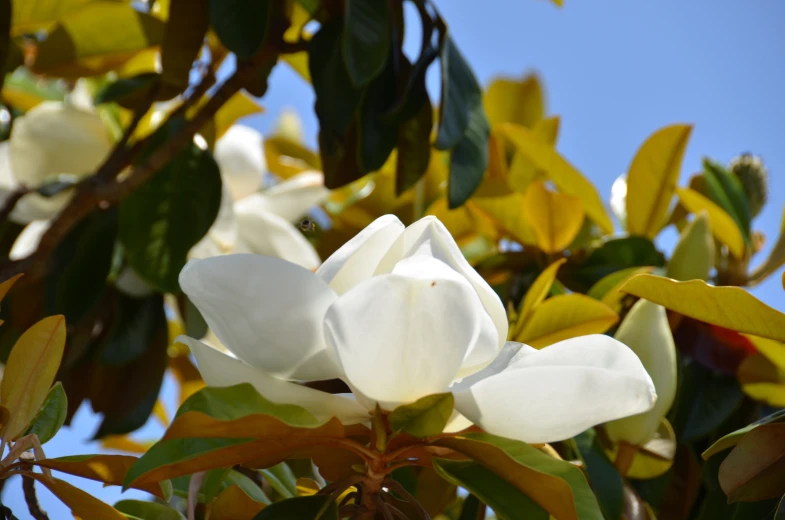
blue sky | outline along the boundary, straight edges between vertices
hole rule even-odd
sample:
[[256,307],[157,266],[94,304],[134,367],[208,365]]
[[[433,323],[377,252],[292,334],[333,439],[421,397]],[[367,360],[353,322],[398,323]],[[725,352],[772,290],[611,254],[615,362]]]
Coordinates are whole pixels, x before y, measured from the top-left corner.
[[[435,0],[459,46],[484,85],[497,75],[519,76],[531,69],[540,74],[546,89],[549,112],[563,117],[558,149],[595,184],[607,201],[613,180],[626,170],[639,145],[657,128],[679,122],[695,124],[682,169],[682,183],[699,169],[703,155],[725,162],[745,150],[762,155],[770,171],[770,202],[753,225],[769,238],[759,262],[777,237],[785,203],[785,34],[781,31],[785,16],[785,2],[778,0],[567,0],[561,10],[546,0],[486,0],[482,2]],[[270,81],[270,90],[262,101],[267,113],[245,121],[266,133],[284,107],[294,108],[303,119],[309,142],[315,143],[316,126],[311,89],[284,66],[278,66]],[[49,457],[96,452],[96,445],[85,443],[97,424],[88,409],[81,408],[72,428],[63,429],[46,447]],[[769,305],[785,312],[785,293],[781,285],[781,270],[752,292]],[[3,499],[21,520],[28,518],[18,481],[10,481]],[[40,501],[53,519],[70,518],[67,510],[39,486]],[[74,478],[73,483],[110,502],[119,499],[119,491]],[[151,423],[140,436],[157,434],[161,428]],[[431,92],[438,92],[438,78],[432,74],[429,79]],[[659,241],[664,248],[674,242],[673,232]],[[172,383],[167,381],[164,394],[171,398]]]

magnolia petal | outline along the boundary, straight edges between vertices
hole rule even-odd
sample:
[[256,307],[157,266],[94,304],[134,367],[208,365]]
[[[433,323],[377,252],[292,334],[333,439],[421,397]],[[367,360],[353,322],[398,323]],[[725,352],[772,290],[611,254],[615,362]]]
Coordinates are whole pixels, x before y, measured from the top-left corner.
[[189,252],[189,258],[207,258],[235,252],[242,252],[235,249],[238,243],[238,226],[236,217],[233,209],[234,201],[226,183],[223,183],[221,203],[218,214],[215,221],[206,234],[197,244],[193,246]]
[[324,187],[324,178],[322,172],[308,171],[296,175],[267,189],[262,193],[252,194],[241,202],[251,198],[258,198],[256,205],[292,223],[298,223],[308,212],[312,207],[322,203],[329,194],[329,190]]
[[115,280],[115,287],[121,292],[129,296],[136,298],[143,298],[151,295],[155,293],[155,289],[151,285],[141,278],[135,270],[130,267],[124,267]]
[[34,220],[25,227],[16,239],[9,253],[9,260],[18,260],[27,257],[36,250],[44,233],[48,230],[51,224],[51,220]]
[[345,372],[347,382],[355,392],[387,409],[410,402],[429,394],[443,392],[450,386],[468,349],[479,341],[489,340],[482,332],[493,327],[471,285],[461,276],[443,262],[430,257],[418,256],[400,262],[391,274],[373,277],[341,296],[328,310],[325,319],[325,336]]
[[656,394],[652,381],[635,353],[623,344],[605,335],[592,335],[565,340],[540,350],[521,350],[510,363],[507,369],[478,382],[466,390],[455,392],[456,409],[474,423],[491,433],[531,443],[555,442],[569,438],[597,424],[647,411],[654,405]]
[[437,258],[459,273],[471,283],[479,297],[486,312],[492,319],[498,334],[497,344],[493,346],[478,343],[476,347],[489,347],[477,350],[469,350],[460,371],[468,375],[488,365],[495,357],[504,344],[508,334],[508,322],[505,309],[500,299],[490,286],[472,267],[464,257],[459,247],[444,225],[435,217],[427,216],[409,226],[390,248],[376,269],[376,274],[387,273],[392,271],[397,262],[405,258],[421,255]]
[[222,176],[234,200],[239,200],[255,192],[260,188],[263,176],[267,168],[263,150],[263,135],[255,129],[241,125],[233,125],[226,132],[215,144],[214,156],[219,166]]
[[235,212],[240,240],[254,253],[283,259],[303,267],[309,270],[314,270],[320,265],[320,259],[315,249],[303,234],[288,221],[259,207],[254,203],[258,200],[251,196],[235,204]]
[[337,296],[326,284],[306,269],[281,259],[251,254],[237,254],[190,261],[181,272],[179,280],[182,289],[199,310],[210,328],[224,345],[241,360],[276,377],[298,380],[320,380],[340,377],[342,373],[325,346],[323,335],[323,319],[327,309]]
[[11,166],[8,141],[0,142],[0,190],[5,191],[10,191],[16,188],[18,184],[11,169]]
[[443,430],[444,433],[455,433],[463,430],[472,426],[474,424],[464,416],[455,410],[454,410]]
[[337,417],[345,424],[353,424],[365,422],[369,419],[368,411],[352,399],[316,390],[274,377],[204,343],[186,336],[179,336],[176,341],[189,347],[195,358],[200,372],[207,385],[219,387],[236,385],[242,383],[250,383],[264,398],[279,404],[294,404],[308,409],[317,419],[322,420]]
[[338,295],[343,294],[361,282],[370,278],[374,273],[380,260],[384,257],[390,247],[398,238],[404,230],[404,226],[395,215],[385,215],[375,220],[326,259],[316,272]]
[[468,376],[455,383],[450,387],[450,391],[457,392],[465,390],[480,381],[507,369],[509,365],[524,355],[537,350],[532,347],[518,342],[508,341],[493,361],[483,369]]

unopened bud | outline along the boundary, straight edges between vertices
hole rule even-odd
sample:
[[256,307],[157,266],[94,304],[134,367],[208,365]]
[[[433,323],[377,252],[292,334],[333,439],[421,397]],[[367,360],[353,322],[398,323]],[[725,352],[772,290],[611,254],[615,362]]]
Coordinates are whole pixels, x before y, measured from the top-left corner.
[[302,121],[294,110],[286,108],[282,110],[282,111],[278,119],[274,134],[298,143],[302,142],[303,136],[303,128]]
[[710,271],[714,264],[715,252],[715,245],[710,226],[708,215],[705,211],[698,214],[682,231],[680,239],[667,266],[667,277],[681,281],[697,279],[706,281],[709,277]]
[[751,214],[754,217],[760,213],[768,198],[768,172],[761,158],[749,153],[745,153],[731,160],[730,167],[733,174],[738,178],[747,197],[749,203]]

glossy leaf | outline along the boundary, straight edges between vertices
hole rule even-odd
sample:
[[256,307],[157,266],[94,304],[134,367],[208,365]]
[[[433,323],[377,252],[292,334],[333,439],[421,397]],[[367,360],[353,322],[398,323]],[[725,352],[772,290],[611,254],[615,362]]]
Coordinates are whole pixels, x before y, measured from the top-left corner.
[[11,289],[18,279],[24,275],[20,273],[0,283],[0,303],[2,301]]
[[586,295],[606,303],[609,307],[614,308],[613,303],[622,296],[618,290],[628,279],[637,274],[645,272],[650,272],[652,268],[642,267],[629,267],[606,275],[593,285],[591,287]]
[[95,97],[95,103],[100,104],[110,102],[115,102],[125,108],[132,109],[144,105],[145,102],[150,102],[156,99],[150,97],[151,93],[160,83],[161,79],[161,75],[155,72],[149,72],[125,78],[121,78],[113,82],[106,85]]
[[723,166],[704,157],[703,164],[703,175],[704,185],[708,190],[707,194],[713,202],[721,207],[734,219],[746,241],[749,245],[751,218],[751,213],[748,199],[738,178]]
[[209,24],[208,9],[209,0],[169,0],[169,16],[165,29],[161,49],[161,57],[162,79],[169,86],[173,87],[171,94],[176,94],[188,87],[192,65],[202,48]]
[[253,520],[278,520],[286,518],[308,520],[338,520],[338,510],[332,496],[328,495],[314,495],[287,499],[270,505],[265,508],[254,517]]
[[785,315],[766,305],[744,290],[736,287],[715,287],[698,280],[678,282],[665,278],[646,274],[642,274],[629,279],[622,288],[622,291],[657,303],[667,308],[698,320],[745,333],[785,342]]
[[543,170],[548,177],[556,186],[560,192],[580,198],[587,216],[593,221],[605,232],[609,234],[613,232],[613,224],[595,187],[548,143],[531,130],[506,123],[499,126],[499,132],[507,138],[516,146],[518,151],[526,155],[538,169]]
[[128,516],[141,520],[184,520],[185,517],[176,510],[165,505],[152,502],[137,500],[121,500],[114,505],[115,509]]
[[785,410],[780,410],[769,415],[745,427],[730,433],[722,437],[718,440],[702,453],[702,459],[707,460],[716,454],[736,446],[747,433],[761,425],[785,422]]
[[265,506],[265,504],[253,500],[244,490],[235,484],[224,489],[216,498],[209,507],[210,513],[209,518],[212,520],[252,520]]
[[426,98],[419,111],[411,118],[405,121],[399,126],[396,145],[397,149],[396,164],[396,193],[400,194],[414,185],[427,172],[429,163],[431,159],[431,146],[430,139],[433,123],[433,110],[426,91]]
[[561,193],[549,191],[542,182],[532,184],[525,193],[523,210],[527,221],[531,225],[537,240],[537,244],[545,253],[555,253],[564,250],[574,239],[581,227],[584,217],[584,211],[579,198]]
[[435,459],[433,464],[438,473],[446,480],[457,486],[462,486],[475,495],[479,497],[499,515],[506,520],[548,520],[549,516],[548,512],[515,486],[484,466],[472,461],[454,461],[442,459]]
[[44,444],[53,438],[65,422],[67,411],[67,398],[64,390],[62,384],[57,382],[49,391],[43,403],[35,416],[30,423],[25,435],[36,434],[41,444]]
[[265,479],[276,492],[285,498],[291,498],[297,495],[297,480],[292,471],[286,463],[283,462],[269,468],[260,470]]
[[437,445],[450,448],[469,457],[514,486],[555,517],[564,520],[578,519],[585,520],[601,520],[603,517],[596,499],[580,469],[570,463],[555,459],[528,444],[484,433],[471,433],[437,441]]
[[658,234],[664,223],[679,179],[680,170],[686,146],[692,130],[692,125],[673,125],[662,128],[651,135],[638,150],[631,164],[627,175],[626,220],[627,229],[630,234],[643,236],[652,239]]
[[397,433],[406,433],[416,437],[430,437],[442,433],[453,411],[454,403],[453,393],[444,393],[425,396],[412,403],[397,407],[389,416],[390,427]]
[[270,4],[269,0],[208,0],[210,25],[226,48],[237,55],[239,59],[249,59],[260,49],[266,36]]
[[536,244],[536,238],[530,224],[527,220],[524,211],[523,194],[513,193],[504,197],[482,198],[472,199],[465,206],[476,207],[494,220],[505,235],[522,244]]
[[390,46],[391,17],[387,3],[376,0],[347,0],[344,9],[344,28],[342,46],[342,51],[348,73],[354,85],[358,87],[364,86],[381,73],[385,66],[388,57]]
[[[162,291],[175,292],[179,291],[178,276],[186,261],[186,254],[207,232],[216,218],[220,206],[222,183],[218,166],[209,152],[191,143],[150,179],[120,203],[120,239],[125,247],[129,263],[140,276]],[[154,149],[163,144],[174,129],[172,125],[162,129],[151,138],[152,142],[142,154],[142,160]]]
[[4,368],[3,377],[0,387],[0,402],[10,413],[10,419],[1,432],[2,443],[14,440],[23,433],[45,400],[58,369],[63,355],[66,338],[66,329],[64,316],[58,315],[42,319],[24,332],[12,349]]
[[[246,93],[242,91],[235,94],[225,103],[221,107],[216,113],[214,117],[215,135],[216,139],[220,139],[229,128],[242,118],[251,115],[264,112],[262,108]],[[266,146],[267,140],[264,141]]]
[[709,199],[696,191],[689,188],[677,188],[678,195],[681,203],[689,212],[697,214],[706,211],[712,232],[719,241],[727,246],[732,255],[738,258],[744,257],[745,247],[744,238],[739,227],[730,215]]
[[93,520],[128,520],[125,516],[109,505],[68,483],[58,479],[49,479],[43,474],[26,471],[21,471],[19,473],[32,479],[43,485],[70,509],[72,514],[76,517]]
[[[392,60],[383,71],[366,88],[357,115],[358,149],[357,162],[361,173],[367,173],[379,170],[384,166],[396,144],[398,135],[398,124],[394,121],[390,122],[382,116],[392,108],[396,100],[396,77],[394,65]],[[385,6],[383,2],[373,2],[380,5]],[[358,0],[361,2],[374,0]]]
[[513,123],[524,127],[531,128],[544,117],[545,112],[543,88],[538,77],[532,73],[518,80],[503,77],[495,79],[488,85],[483,98],[485,110],[491,127],[504,123]]
[[715,243],[711,231],[707,212],[696,214],[694,219],[682,230],[680,238],[669,261],[666,276],[675,280],[684,281],[694,279],[708,281],[711,269],[714,265],[715,255]]
[[77,9],[95,0],[12,0],[12,25],[14,35],[32,32],[41,29],[47,29],[66,14]]
[[536,308],[531,316],[524,324],[520,334],[515,337],[513,341],[521,342],[536,348],[542,348],[562,340],[585,335],[603,333],[620,320],[618,315],[606,305],[585,295],[575,293],[555,296],[546,300]]
[[551,264],[538,275],[527,291],[519,309],[516,323],[514,328],[511,332],[511,338],[518,337],[534,311],[534,309],[542,303],[548,295],[555,280],[558,270],[567,260],[565,259],[559,259]]
[[785,482],[781,479],[785,466],[785,424],[778,423],[759,426],[746,434],[721,464],[719,472],[719,480],[723,490],[728,496],[729,502],[746,501],[754,501],[778,497],[785,493]]
[[617,519],[621,518],[624,499],[623,480],[617,469],[605,453],[594,429],[591,429],[575,437],[575,444],[580,458],[584,465],[591,486],[607,518]]
[[150,15],[138,11],[129,4],[120,2],[91,2],[79,9],[69,12],[59,19],[58,23],[39,45],[32,67],[35,72],[52,76],[71,78],[101,74],[114,69],[126,61],[135,53],[160,44],[163,38],[164,24],[158,19]]

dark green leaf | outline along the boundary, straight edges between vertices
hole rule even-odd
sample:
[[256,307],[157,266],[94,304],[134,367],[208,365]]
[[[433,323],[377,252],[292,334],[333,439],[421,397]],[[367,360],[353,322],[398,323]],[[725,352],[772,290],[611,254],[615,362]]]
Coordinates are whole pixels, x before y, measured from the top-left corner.
[[137,500],[121,500],[114,505],[115,509],[128,516],[142,520],[184,520],[185,517],[176,510],[165,505],[152,502]]
[[402,123],[398,129],[397,144],[396,173],[396,193],[399,195],[415,184],[427,171],[431,156],[431,148],[430,137],[433,124],[433,111],[426,91],[424,100],[418,112],[411,118]]
[[395,146],[398,133],[398,125],[388,122],[384,116],[396,100],[396,81],[394,68],[390,62],[383,73],[372,82],[366,91],[359,109],[358,121],[359,127],[359,168],[362,173],[369,173],[380,169],[384,164]]
[[110,269],[117,230],[117,212],[113,209],[106,211],[95,211],[82,220],[58,245],[50,260],[51,271],[46,281],[45,293],[46,297],[46,313],[50,315],[61,313],[65,315],[68,323],[77,323],[98,303],[106,290],[106,279]]
[[171,94],[175,95],[188,87],[191,68],[202,47],[209,23],[208,10],[208,0],[171,0],[169,6],[169,15],[164,33],[161,49],[161,56],[162,78],[166,85],[174,87]]
[[194,304],[183,294],[182,298],[184,303],[181,308],[181,312],[184,318],[186,330],[185,331],[186,335],[196,338],[202,338],[208,331],[208,327],[206,322],[201,314]]
[[390,44],[391,19],[388,7],[388,2],[380,0],[346,0],[344,14],[343,55],[349,76],[356,87],[361,87],[367,84],[382,72],[388,59]]
[[590,484],[605,514],[606,518],[617,519],[621,518],[624,502],[623,480],[617,469],[609,459],[596,436],[596,432],[592,429],[585,432],[575,437],[575,442],[579,455],[584,463]]
[[485,513],[486,505],[479,500],[475,495],[470,494],[464,500],[460,515],[458,520],[485,520]]
[[103,346],[99,355],[100,363],[107,365],[124,365],[133,361],[143,354],[154,342],[158,333],[166,323],[163,300],[159,293],[143,299],[130,297],[118,292],[115,301],[115,320],[106,342]]
[[322,0],[297,0],[300,5],[310,14],[313,15],[317,13],[322,4]]
[[157,73],[143,73],[138,75],[127,78],[122,78],[106,85],[96,96],[95,103],[100,104],[110,102],[115,102],[126,108],[134,109],[143,105],[151,100],[150,96],[153,90],[157,88],[161,81],[161,75]]
[[44,402],[30,424],[24,435],[34,434],[38,436],[40,443],[44,444],[53,438],[62,426],[64,424],[67,413],[67,398],[61,382],[56,382],[48,393]]
[[481,103],[473,105],[470,115],[469,124],[464,135],[452,150],[450,156],[450,169],[448,181],[448,205],[450,209],[458,208],[471,197],[481,183],[488,163],[488,140],[490,133],[489,125]]
[[207,472],[200,491],[200,500],[206,503],[211,502],[223,488],[223,482],[231,470],[231,468],[215,468],[217,469],[212,469]]
[[271,500],[259,486],[258,484],[245,475],[235,470],[231,470],[224,481],[224,487],[228,487],[232,485],[237,485],[251,498],[256,501],[266,504],[272,504]]
[[212,27],[225,47],[236,54],[239,59],[249,59],[259,51],[264,41],[267,30],[270,0],[209,0],[209,20]]
[[260,395],[250,383],[242,383],[237,385],[226,387],[207,387],[190,396],[180,407],[177,412],[177,417],[187,412],[199,412],[219,420],[229,421],[250,415],[259,414],[273,416],[291,426],[308,428],[317,426],[321,423],[304,408],[294,405],[272,403]]
[[283,462],[269,468],[260,470],[265,479],[276,492],[284,498],[291,498],[297,496],[296,483],[297,479],[287,464]]
[[286,499],[268,506],[255,516],[253,520],[282,520],[286,519],[309,520],[338,520],[338,515],[337,506],[330,495],[315,495]]
[[[120,203],[120,238],[126,250],[128,262],[141,277],[164,292],[179,292],[178,276],[185,264],[188,251],[205,235],[215,220],[220,206],[222,183],[218,166],[209,151],[191,143],[171,160],[150,179]],[[154,134],[148,147],[142,154],[141,160],[164,143],[180,122],[166,126]]]
[[472,70],[445,29],[441,38],[441,47],[440,60],[442,69],[441,80],[441,91],[439,129],[435,144],[436,148],[443,150],[449,150],[456,146],[464,136],[470,124],[472,114],[478,104],[482,112],[482,93],[481,88]]
[[478,497],[495,511],[498,516],[506,520],[548,520],[550,514],[527,496],[519,489],[479,463],[471,461],[455,461],[440,459],[434,459],[433,464],[437,472],[444,478],[454,484],[465,488]]
[[738,179],[734,175],[721,165],[705,157],[703,163],[704,177],[709,197],[729,214],[737,224],[748,245],[750,241],[751,212],[748,199]]
[[397,433],[406,433],[418,437],[428,437],[441,434],[453,411],[454,405],[453,393],[449,393],[435,394],[423,397],[410,404],[399,406],[388,417],[391,429]]

